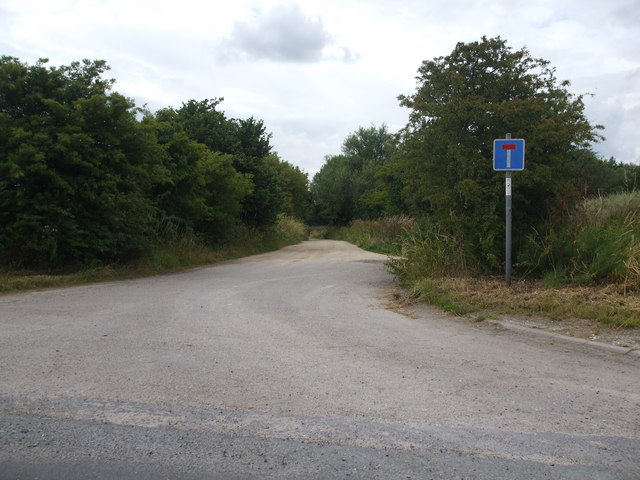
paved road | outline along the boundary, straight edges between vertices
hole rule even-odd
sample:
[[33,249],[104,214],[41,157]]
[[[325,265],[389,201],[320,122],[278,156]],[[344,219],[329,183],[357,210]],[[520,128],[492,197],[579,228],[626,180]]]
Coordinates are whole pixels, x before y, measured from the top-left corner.
[[640,358],[450,317],[423,306],[408,317],[385,308],[386,297],[396,286],[381,257],[342,242],[310,241],[273,253],[173,275],[0,297],[0,478],[145,478],[227,479],[523,479],[527,478],[640,479]]

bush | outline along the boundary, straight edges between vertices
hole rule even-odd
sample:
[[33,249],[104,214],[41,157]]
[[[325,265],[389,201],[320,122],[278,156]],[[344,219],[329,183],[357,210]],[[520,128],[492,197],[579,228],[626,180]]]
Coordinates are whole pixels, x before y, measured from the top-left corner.
[[309,231],[307,226],[300,221],[292,217],[280,215],[273,230],[276,244],[278,248],[288,245],[296,244],[308,238],[309,236]]
[[98,281],[124,279],[169,272],[189,267],[214,263],[223,260],[232,259],[278,249],[284,246],[297,243],[307,238],[307,230],[305,225],[288,217],[280,217],[275,226],[260,229],[240,224],[234,229],[233,240],[228,245],[213,247],[200,236],[194,233],[181,231],[171,224],[165,222],[158,226],[156,236],[150,247],[141,255],[127,262],[87,269],[82,269],[62,275],[44,275],[30,271],[13,271],[0,268],[0,293],[52,287],[64,287]]
[[236,227],[232,236],[232,240],[222,249],[227,252],[226,256],[230,258],[251,255],[276,250],[285,246],[295,244],[307,239],[309,235],[308,229],[303,223],[296,219],[281,214],[274,225],[269,227],[257,227],[244,224],[240,224]]

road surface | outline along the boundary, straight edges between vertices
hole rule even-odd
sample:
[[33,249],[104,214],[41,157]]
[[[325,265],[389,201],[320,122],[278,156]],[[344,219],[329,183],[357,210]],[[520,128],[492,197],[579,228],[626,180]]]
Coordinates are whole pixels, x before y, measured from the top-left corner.
[[0,297],[0,479],[21,478],[348,479],[640,479],[640,357],[447,316],[424,306],[406,316],[384,307],[395,284],[381,257],[342,242],[316,240],[246,259],[170,275]]

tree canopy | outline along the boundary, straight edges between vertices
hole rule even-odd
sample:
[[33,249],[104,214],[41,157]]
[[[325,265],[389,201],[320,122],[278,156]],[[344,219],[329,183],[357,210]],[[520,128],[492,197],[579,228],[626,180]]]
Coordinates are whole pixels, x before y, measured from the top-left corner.
[[155,207],[145,192],[160,173],[154,158],[155,146],[153,132],[137,122],[133,102],[110,90],[112,82],[100,77],[108,69],[104,62],[77,62],[68,67],[45,67],[46,59],[30,67],[11,57],[1,57],[0,66],[0,222],[3,226],[0,236],[0,248],[4,257],[20,263],[43,265],[73,263],[90,263],[128,255],[143,248],[152,226]]
[[243,222],[256,227],[269,227],[280,213],[303,215],[308,205],[307,178],[305,174],[273,154],[265,124],[258,119],[228,119],[218,107],[222,99],[190,100],[177,109],[165,108],[153,114],[137,108],[133,101],[112,90],[115,80],[102,78],[109,68],[104,61],[73,62],[70,66],[48,67],[46,58],[31,66],[12,57],[0,57],[0,247],[0,262],[16,267],[58,268],[65,266],[91,265],[122,260],[145,251],[153,241],[166,232],[199,236],[210,244],[225,240],[237,225]]

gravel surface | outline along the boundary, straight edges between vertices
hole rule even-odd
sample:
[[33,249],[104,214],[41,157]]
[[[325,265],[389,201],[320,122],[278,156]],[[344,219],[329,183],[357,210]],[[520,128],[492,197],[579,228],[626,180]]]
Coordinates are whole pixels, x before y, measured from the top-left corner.
[[310,241],[269,254],[172,275],[0,297],[0,473],[0,478],[125,478],[124,471],[145,478],[217,478],[640,478],[640,378],[638,357],[519,330],[478,324],[446,316],[426,307],[412,310],[410,317],[384,308],[385,294],[397,287],[384,265],[385,257],[366,252],[344,242]]

